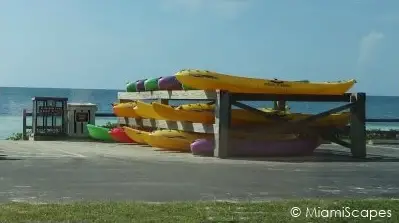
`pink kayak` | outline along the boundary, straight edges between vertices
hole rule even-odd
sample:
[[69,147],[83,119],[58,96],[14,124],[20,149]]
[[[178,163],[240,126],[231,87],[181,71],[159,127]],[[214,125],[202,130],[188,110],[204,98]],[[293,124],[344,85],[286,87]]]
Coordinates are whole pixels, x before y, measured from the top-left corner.
[[[232,139],[229,143],[232,156],[296,156],[311,155],[313,152],[320,144],[319,140],[316,138],[311,138],[307,139],[281,140],[271,140],[267,141],[263,140],[254,140],[236,139]],[[214,144],[213,140],[202,139],[198,139],[191,144],[191,150],[194,155],[213,156]]]

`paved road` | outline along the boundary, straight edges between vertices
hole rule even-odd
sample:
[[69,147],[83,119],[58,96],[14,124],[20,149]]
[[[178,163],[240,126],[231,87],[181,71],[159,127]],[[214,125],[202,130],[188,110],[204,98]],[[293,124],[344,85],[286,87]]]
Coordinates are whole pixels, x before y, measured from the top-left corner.
[[0,141],[0,148],[5,156],[0,161],[0,202],[16,201],[43,202],[86,200],[132,200],[155,201],[190,200],[263,200],[293,198],[328,197],[399,197],[399,149],[387,147],[370,147],[371,158],[365,162],[348,158],[341,147],[330,145],[324,145],[318,151],[316,156],[291,159],[237,160],[222,160],[214,158],[194,157],[189,154],[167,153],[154,150],[150,148],[127,145],[75,142],[18,142]]

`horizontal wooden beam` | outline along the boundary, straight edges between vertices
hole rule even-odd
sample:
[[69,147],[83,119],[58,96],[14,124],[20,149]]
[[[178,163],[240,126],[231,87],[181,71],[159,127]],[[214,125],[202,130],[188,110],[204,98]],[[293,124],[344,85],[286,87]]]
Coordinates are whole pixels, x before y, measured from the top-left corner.
[[187,91],[183,90],[179,90],[175,91],[167,91],[133,92],[118,92],[118,99],[121,100],[154,100],[159,99],[180,100],[215,100],[216,98],[216,92],[214,91],[192,90]]
[[[140,119],[130,118],[118,117],[118,124],[134,127],[149,127],[155,129],[171,129],[184,131],[191,132],[205,133],[214,134],[218,129],[215,124],[207,124],[186,122],[176,121],[156,120],[152,119]],[[275,134],[280,132],[273,129],[269,129],[268,125],[260,124],[253,124],[242,125],[230,128],[232,134],[236,133],[242,136],[250,137],[251,135],[262,134]],[[321,127],[319,128],[315,127],[311,127],[316,131],[321,132],[326,131]],[[297,133],[298,131],[294,129],[289,129],[284,133]]]
[[111,113],[95,113],[95,117],[116,117],[115,114]]
[[171,121],[161,120],[145,119],[141,119],[127,118],[119,117],[118,119],[118,123],[124,125],[130,126],[149,127],[159,129],[171,129],[191,132],[206,133],[208,133],[213,134],[214,132],[215,126],[211,124],[193,123],[189,122]]
[[[116,115],[112,113],[96,113],[95,116],[98,117],[116,117]],[[28,116],[32,116],[32,112],[26,112],[25,115]]]
[[63,101],[67,102],[68,100],[68,98],[64,97],[33,97],[32,100],[36,100],[40,101],[47,100],[62,101]]
[[273,120],[278,121],[288,121],[287,116],[281,115],[280,115],[277,113],[271,113],[265,112],[256,108],[254,108],[245,104],[241,103],[236,101],[231,104],[242,109],[244,109],[259,115],[263,116],[264,118]]
[[233,101],[296,101],[319,102],[349,102],[351,94],[350,93],[346,93],[342,95],[295,95],[273,94],[255,94],[237,93],[233,93],[235,94],[231,94]]
[[[118,92],[118,100],[154,100],[158,99],[181,100],[216,100],[216,91],[192,90],[187,91],[183,90],[178,91],[167,91],[133,92]],[[272,94],[259,94],[237,93],[230,93],[234,101],[298,101],[321,102],[349,102],[351,94],[350,93],[346,93],[342,95],[294,95]]]
[[371,119],[370,117],[370,119],[366,119],[365,122],[374,122],[372,123],[378,122],[376,123],[381,122],[388,122],[386,123],[398,122],[399,124],[399,118],[394,118],[390,119],[382,118],[381,119],[375,118]]

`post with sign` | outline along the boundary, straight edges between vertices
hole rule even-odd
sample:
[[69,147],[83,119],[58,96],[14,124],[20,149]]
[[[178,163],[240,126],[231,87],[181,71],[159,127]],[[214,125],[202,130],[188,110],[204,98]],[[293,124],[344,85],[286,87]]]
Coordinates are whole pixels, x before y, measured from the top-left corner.
[[66,115],[68,98],[48,97],[32,97],[33,104],[32,115],[32,133],[31,137],[33,140],[48,139],[54,139],[67,136],[67,119]]
[[73,137],[81,138],[88,137],[88,133],[86,125],[91,124],[95,125],[95,114],[97,111],[97,106],[96,104],[88,103],[68,103],[68,136]]

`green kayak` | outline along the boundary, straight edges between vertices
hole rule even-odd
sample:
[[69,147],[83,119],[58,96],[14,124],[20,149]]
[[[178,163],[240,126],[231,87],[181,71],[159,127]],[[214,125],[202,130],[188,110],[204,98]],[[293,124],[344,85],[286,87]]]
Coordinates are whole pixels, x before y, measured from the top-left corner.
[[162,77],[156,77],[158,78],[153,78],[147,79],[144,83],[145,91],[154,91],[159,90],[158,84],[158,80]]
[[106,141],[114,141],[109,133],[109,129],[102,127],[89,124],[86,125],[89,133],[90,137],[97,140]]
[[129,92],[136,92],[136,83],[134,82],[128,82],[126,85],[126,91]]

